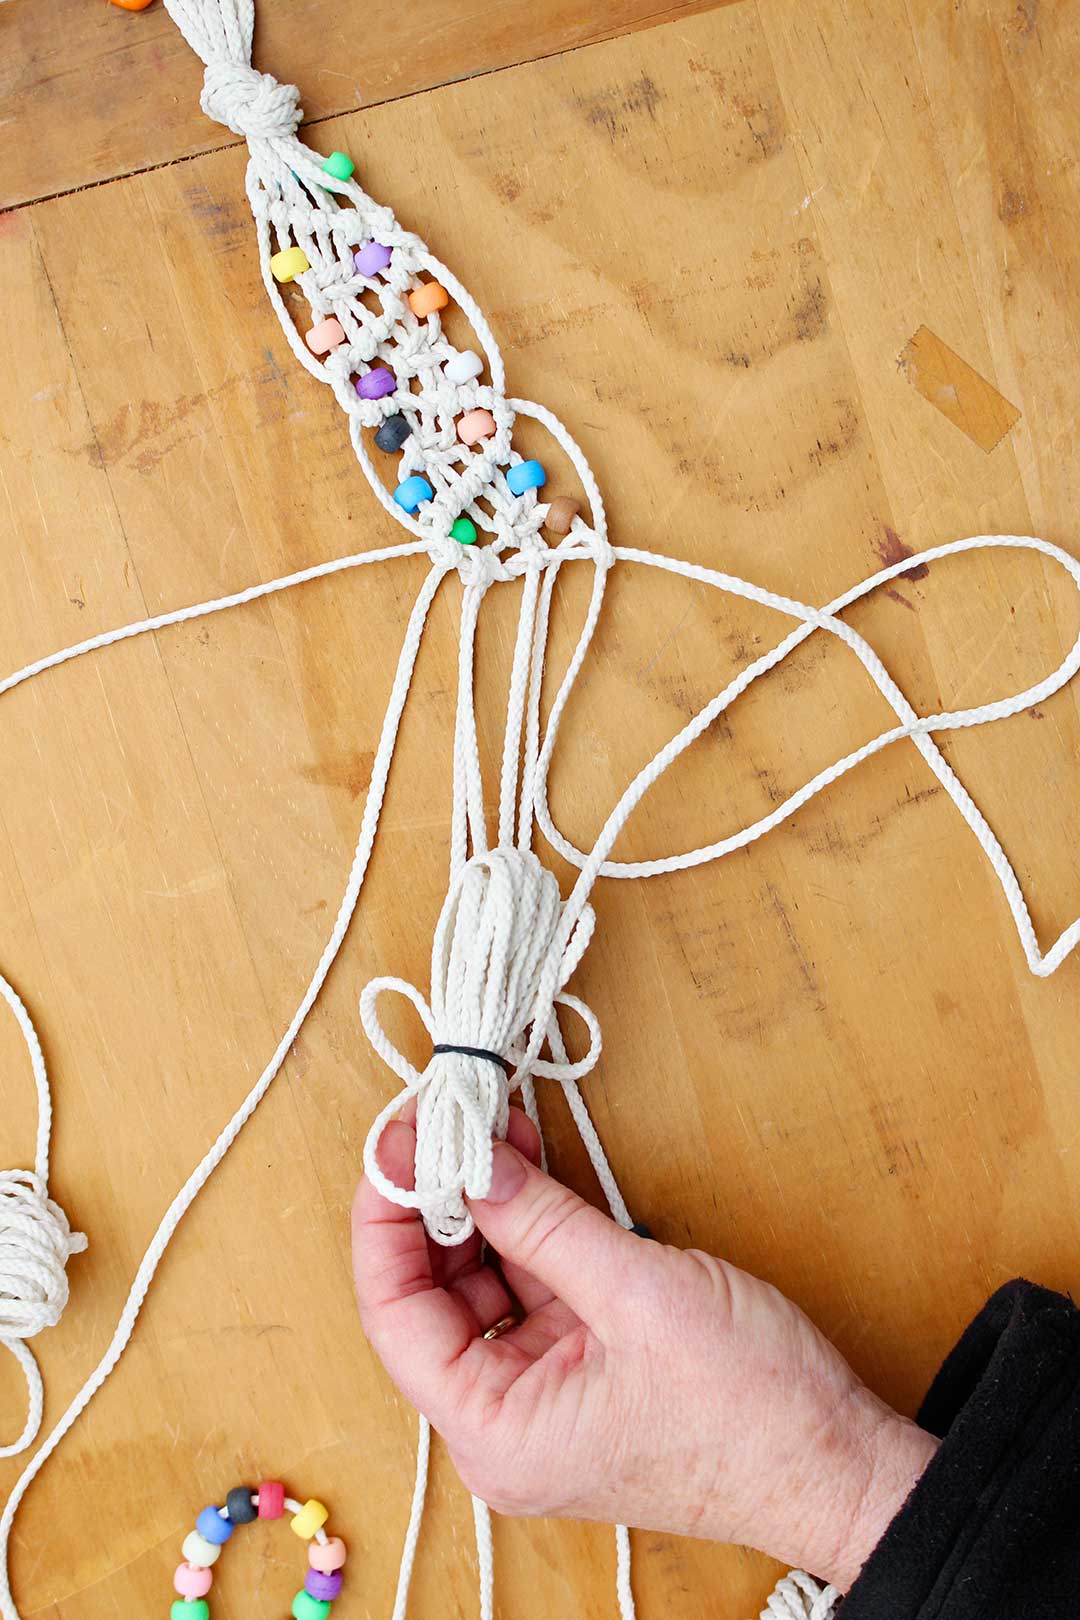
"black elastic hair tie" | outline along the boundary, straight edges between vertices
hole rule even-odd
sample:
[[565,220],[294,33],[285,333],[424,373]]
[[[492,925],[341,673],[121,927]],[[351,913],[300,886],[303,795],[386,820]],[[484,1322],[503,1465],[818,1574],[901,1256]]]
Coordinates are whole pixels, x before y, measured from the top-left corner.
[[513,1066],[507,1059],[492,1051],[463,1045],[447,1044],[440,1043],[433,1046],[433,1055],[454,1053],[479,1058],[493,1063],[501,1067],[507,1076],[511,1074]]

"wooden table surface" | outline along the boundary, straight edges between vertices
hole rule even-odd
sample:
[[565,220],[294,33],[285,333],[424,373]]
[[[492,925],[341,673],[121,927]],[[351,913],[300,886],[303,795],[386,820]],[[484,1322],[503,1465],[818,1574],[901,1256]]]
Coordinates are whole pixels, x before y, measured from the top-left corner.
[[[513,391],[554,407],[582,442],[603,485],[616,541],[667,550],[821,602],[890,559],[981,530],[1038,534],[1078,550],[1074,380],[1080,301],[1079,28],[1054,0],[886,0],[825,6],[752,0],[719,7],[610,0],[588,24],[567,0],[352,9],[340,0],[261,0],[256,63],[300,84],[316,147],[351,151],[362,179],[470,285],[503,344]],[[1018,1272],[1066,1289],[1080,1276],[1080,961],[1042,982],[1028,974],[1002,895],[967,828],[911,746],[876,758],[752,849],[694,873],[597,888],[598,934],[577,979],[605,1026],[605,1053],[586,1094],[634,1212],[664,1238],[721,1251],[794,1295],[882,1395],[912,1411],[937,1362],[990,1289]],[[321,952],[345,879],[404,616],[425,565],[413,560],[345,576],[82,660],[19,689],[1,704],[0,959],[42,1028],[57,1102],[53,1191],[88,1237],[63,1323],[37,1340],[53,1420],[101,1353],[157,1219],[270,1055]],[[2,433],[7,562],[0,614],[5,670],[98,630],[399,536],[362,483],[333,400],[295,365],[261,292],[239,145],[198,113],[199,69],[160,6],[132,15],[96,0],[13,0],[0,8],[5,93],[0,232],[8,358]],[[364,899],[341,958],[280,1079],[177,1235],[122,1365],[31,1490],[15,1534],[13,1572],[25,1616],[80,1620],[165,1612],[180,1541],[201,1505],[241,1478],[278,1477],[327,1501],[353,1555],[341,1620],[388,1615],[411,1482],[415,1421],[364,1344],[350,1294],[346,1217],[368,1125],[395,1083],[369,1051],[355,1014],[359,988],[376,972],[425,979],[447,860],[449,747],[459,589],[436,603]],[[637,767],[785,623],[695,585],[620,567],[552,772],[558,823],[588,841]],[[892,718],[852,656],[818,637],[717,724],[643,804],[617,851],[634,859],[699,844],[736,828]],[[1018,690],[1057,662],[1078,631],[1075,596],[1035,557],[938,562],[850,613],[921,710],[978,703]],[[1080,911],[1077,693],[1068,690],[1031,712],[944,744],[1014,861],[1045,944]],[[613,1539],[603,1527],[497,1522],[502,1620],[613,1615]],[[777,1572],[746,1551],[636,1535],[641,1620],[746,1620]],[[444,1620],[477,1613],[468,1499],[439,1455],[410,1617]],[[266,1533],[223,1560],[213,1620],[288,1612],[299,1550]],[[493,781],[517,587],[499,586],[484,607],[479,676],[484,767]],[[30,1164],[35,1120],[25,1055],[7,1018],[0,1026],[3,1161]],[[559,1095],[542,1098],[558,1172],[594,1192]],[[552,651],[564,660],[585,599],[586,571],[564,573]],[[25,1399],[14,1362],[0,1356],[0,1432],[16,1433]]]

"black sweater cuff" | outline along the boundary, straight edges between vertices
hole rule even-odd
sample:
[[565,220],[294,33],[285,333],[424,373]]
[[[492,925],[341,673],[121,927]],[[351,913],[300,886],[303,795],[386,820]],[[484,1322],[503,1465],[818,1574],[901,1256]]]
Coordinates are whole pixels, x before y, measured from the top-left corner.
[[1080,1611],[1080,1313],[1069,1299],[1018,1279],[999,1289],[970,1326],[936,1377],[917,1418],[923,1427],[942,1438],[941,1447],[842,1604],[842,1620],[1061,1620]]

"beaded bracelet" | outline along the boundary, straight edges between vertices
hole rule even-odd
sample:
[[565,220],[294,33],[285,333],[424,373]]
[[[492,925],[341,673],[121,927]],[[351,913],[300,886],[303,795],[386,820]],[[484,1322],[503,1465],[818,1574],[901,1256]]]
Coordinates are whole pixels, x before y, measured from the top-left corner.
[[254,1493],[249,1486],[239,1486],[229,1490],[224,1507],[207,1506],[199,1513],[195,1528],[183,1541],[183,1558],[174,1575],[174,1587],[182,1596],[171,1607],[171,1620],[209,1620],[209,1606],[205,1598],[213,1582],[212,1567],[236,1527],[258,1519],[279,1520],[287,1509],[291,1515],[291,1529],[308,1544],[309,1569],[303,1588],[294,1596],[291,1612],[295,1620],[328,1620],[332,1601],[342,1592],[346,1548],[341,1538],[326,1535],[327,1507],[313,1498],[302,1504],[286,1496],[282,1483],[266,1480]]

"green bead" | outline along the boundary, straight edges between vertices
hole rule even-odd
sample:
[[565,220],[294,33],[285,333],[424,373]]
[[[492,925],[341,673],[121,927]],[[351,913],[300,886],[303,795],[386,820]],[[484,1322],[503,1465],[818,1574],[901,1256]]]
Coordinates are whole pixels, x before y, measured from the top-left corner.
[[352,176],[355,166],[352,160],[344,152],[334,151],[323,162],[322,169],[337,180],[347,180]]
[[301,1590],[293,1600],[292,1613],[294,1620],[326,1620],[330,1613],[331,1605],[329,1601],[315,1599],[305,1590]]
[[209,1604],[202,1598],[193,1600],[181,1599],[174,1602],[171,1607],[171,1620],[209,1620]]
[[450,529],[450,537],[464,545],[470,545],[475,543],[477,539],[477,529],[473,522],[466,517],[459,517],[452,525]]

